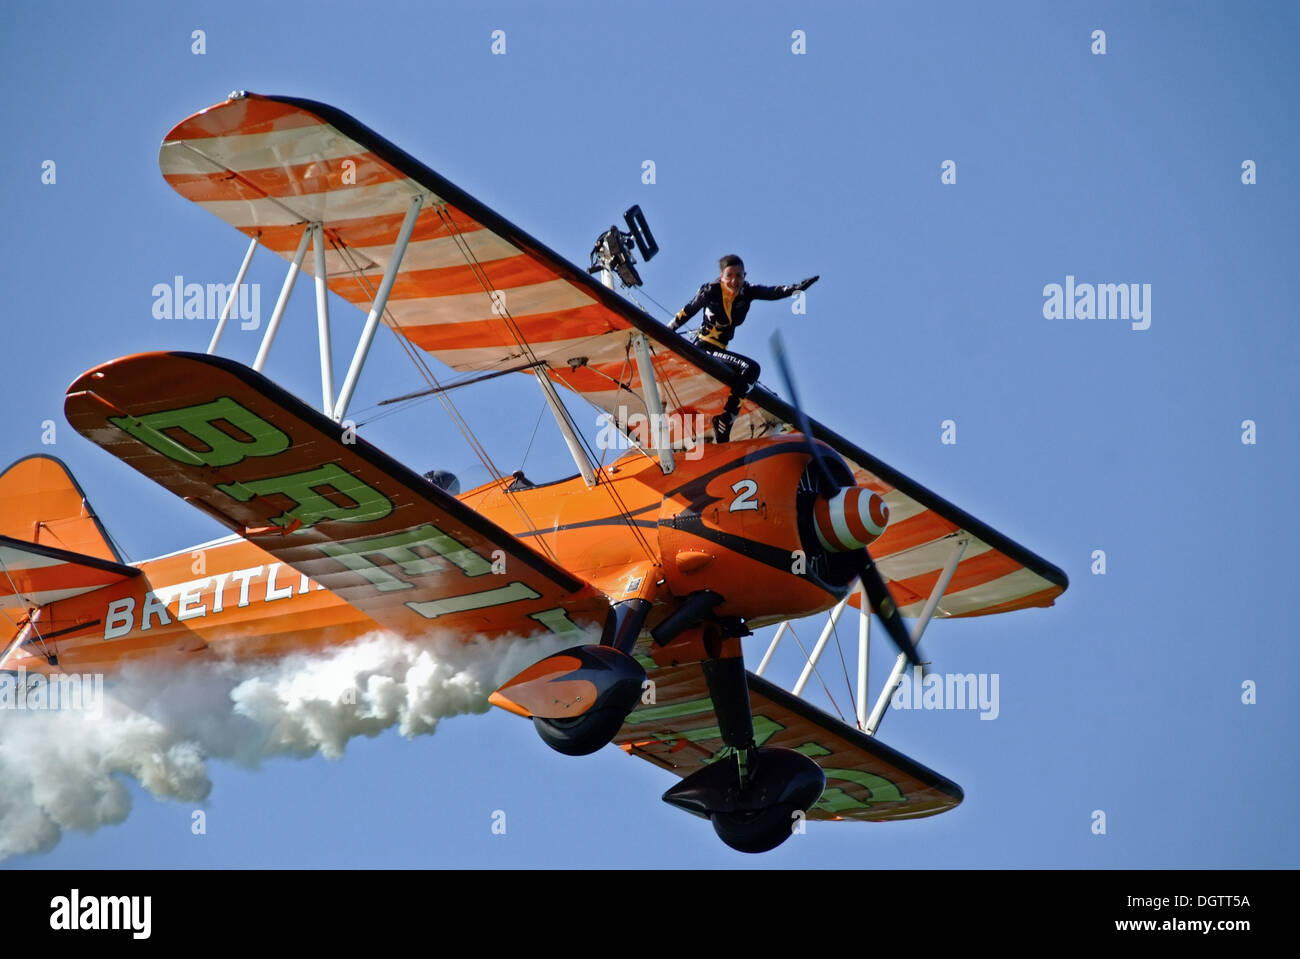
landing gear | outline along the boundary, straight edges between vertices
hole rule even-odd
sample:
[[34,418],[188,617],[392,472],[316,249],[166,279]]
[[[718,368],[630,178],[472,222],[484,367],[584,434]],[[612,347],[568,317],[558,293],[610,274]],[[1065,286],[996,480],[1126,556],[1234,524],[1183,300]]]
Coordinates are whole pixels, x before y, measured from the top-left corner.
[[623,699],[611,699],[608,706],[590,711],[580,716],[562,719],[550,719],[534,716],[533,723],[541,739],[553,749],[565,755],[574,756],[588,755],[597,751],[609,743],[620,729],[627,715],[635,705],[642,689],[638,682],[630,697]]
[[757,810],[715,813],[710,817],[716,833],[725,844],[738,851],[749,853],[758,853],[770,851],[778,846],[794,833],[798,817],[802,811],[797,804],[781,804]]
[[664,794],[664,801],[699,816],[709,818],[719,838],[731,848],[748,853],[765,852],[777,847],[792,835],[801,817],[820,797],[825,787],[825,776],[817,763],[800,753],[786,749],[763,748],[738,751],[694,773]]
[[647,677],[643,668],[630,656],[651,603],[638,599],[618,604],[612,610],[600,645],[577,646],[549,656],[515,676],[491,695],[490,702],[531,719],[539,735],[548,746],[567,756],[589,755],[611,742],[641,697]]
[[[796,831],[804,813],[821,797],[826,781],[821,768],[809,757],[790,749],[756,746],[747,675],[738,638],[748,633],[743,621],[714,615],[723,597],[706,590],[690,595],[651,632],[658,654],[684,653],[683,662],[699,661],[725,749],[718,760],[696,771],[663,794],[663,801],[710,821],[719,839],[738,852],[757,853],[775,849]],[[578,646],[545,658],[514,677],[491,695],[490,702],[530,719],[546,745],[566,755],[587,755],[611,742],[637,704],[646,679],[645,671],[631,655],[651,605],[646,599],[633,599],[613,606],[599,646]],[[695,639],[674,645],[686,630],[703,629]]]
[[764,852],[775,848],[791,836],[800,818],[820,797],[825,787],[825,775],[815,761],[791,749],[755,748],[746,671],[740,656],[701,662],[723,740],[734,752],[687,777],[663,795],[664,801],[702,817],[709,818],[719,838],[731,848],[748,853]]

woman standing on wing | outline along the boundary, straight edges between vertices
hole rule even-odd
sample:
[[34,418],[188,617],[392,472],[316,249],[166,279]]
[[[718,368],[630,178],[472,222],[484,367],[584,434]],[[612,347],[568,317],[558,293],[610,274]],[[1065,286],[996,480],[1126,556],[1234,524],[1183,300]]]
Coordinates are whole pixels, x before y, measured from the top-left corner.
[[809,277],[796,284],[771,287],[746,283],[743,263],[737,255],[726,255],[719,260],[720,278],[703,285],[691,300],[676,315],[670,326],[674,331],[686,323],[703,307],[704,317],[701,327],[694,339],[697,346],[728,365],[740,375],[742,382],[733,388],[720,415],[714,417],[712,422],[716,443],[726,443],[742,400],[757,380],[760,370],[759,365],[751,359],[726,349],[736,330],[746,317],[751,301],[783,299],[810,287],[819,277]]

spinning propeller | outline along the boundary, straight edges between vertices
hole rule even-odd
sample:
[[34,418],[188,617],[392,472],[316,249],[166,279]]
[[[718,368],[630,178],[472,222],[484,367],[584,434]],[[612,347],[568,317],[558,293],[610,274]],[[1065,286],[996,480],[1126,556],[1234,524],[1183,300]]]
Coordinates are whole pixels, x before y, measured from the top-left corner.
[[912,665],[921,665],[917,652],[893,598],[865,544],[880,534],[887,520],[887,510],[877,494],[859,487],[842,487],[833,477],[818,446],[813,440],[810,422],[800,404],[779,333],[774,333],[770,342],[801,433],[807,445],[825,490],[838,490],[832,497],[818,499],[814,512],[814,527],[823,546],[835,552],[848,552],[859,547],[857,573],[864,587],[872,609],[894,643]]

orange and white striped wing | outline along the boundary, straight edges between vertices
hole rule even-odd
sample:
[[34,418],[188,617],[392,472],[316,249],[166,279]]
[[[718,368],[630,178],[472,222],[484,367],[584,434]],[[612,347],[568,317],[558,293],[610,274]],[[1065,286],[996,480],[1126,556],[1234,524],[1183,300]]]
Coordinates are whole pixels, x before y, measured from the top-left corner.
[[[216,105],[179,123],[165,138],[158,162],[172,188],[290,261],[307,224],[320,221],[329,247],[325,260],[329,289],[367,312],[393,254],[402,221],[415,195],[425,198],[387,304],[384,323],[457,371],[489,371],[542,361],[550,377],[611,414],[646,412],[630,347],[636,327],[627,301],[351,117],[319,103],[246,94]],[[718,412],[730,387],[670,350],[658,348],[653,358],[668,413]],[[315,260],[307,256],[302,270],[313,274]],[[751,404],[746,415],[756,420],[758,412]]]
[[[613,416],[646,413],[631,344],[638,329],[649,342],[666,413],[685,423],[719,412],[735,375],[507,220],[348,115],[311,101],[240,94],[184,120],[168,134],[160,150],[160,168],[173,188],[288,260],[292,258],[307,224],[320,221],[328,242],[327,283],[332,290],[367,312],[392,256],[403,219],[416,194],[425,198],[383,318],[392,329],[454,369],[485,372],[541,362],[549,377]],[[867,485],[886,498],[891,524],[871,549],[905,613],[915,614],[939,576],[958,536],[969,540],[938,615],[976,615],[1051,603],[1068,585],[1063,572],[815,422],[814,432],[845,457]],[[745,400],[731,434],[735,440],[793,429],[793,409],[760,388]],[[314,257],[306,257],[302,268],[311,274]]]
[[[888,481],[847,456],[859,484],[882,496],[890,520],[883,534],[870,545],[870,551],[903,616],[917,617],[954,552],[963,543],[958,563],[936,609],[936,617],[977,616],[1025,608],[1051,606],[1069,584],[1065,573],[981,522],[877,462],[875,468],[891,475]],[[860,605],[856,592],[852,604]]]

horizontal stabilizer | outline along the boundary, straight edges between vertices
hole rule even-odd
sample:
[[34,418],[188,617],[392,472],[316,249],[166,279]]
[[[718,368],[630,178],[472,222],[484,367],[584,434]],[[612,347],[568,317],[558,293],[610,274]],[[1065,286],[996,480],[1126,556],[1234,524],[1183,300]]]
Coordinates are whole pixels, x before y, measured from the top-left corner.
[[0,534],[0,610],[31,609],[76,596],[125,580],[140,573],[138,569],[95,557],[60,549],[27,542]]
[[247,367],[221,357],[182,353],[150,353],[116,360],[83,374],[69,389],[64,411],[77,431],[301,574],[301,592],[310,580],[332,591],[382,625],[408,636],[445,628],[465,636],[572,632],[602,623],[609,608],[603,594],[461,502]]

